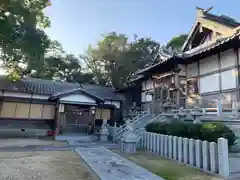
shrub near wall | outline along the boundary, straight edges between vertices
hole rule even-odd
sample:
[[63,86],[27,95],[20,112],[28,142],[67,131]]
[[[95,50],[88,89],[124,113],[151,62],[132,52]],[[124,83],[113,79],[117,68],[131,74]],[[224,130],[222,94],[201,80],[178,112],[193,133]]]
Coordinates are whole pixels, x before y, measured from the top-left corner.
[[229,148],[235,144],[236,137],[233,131],[228,127],[223,124],[219,123],[213,123],[197,124],[182,122],[171,122],[167,123],[161,122],[154,122],[149,124],[145,127],[145,128],[147,132],[150,132],[162,134],[188,138],[199,139],[203,141],[205,140],[211,142],[217,142],[218,138],[222,137],[228,139]]

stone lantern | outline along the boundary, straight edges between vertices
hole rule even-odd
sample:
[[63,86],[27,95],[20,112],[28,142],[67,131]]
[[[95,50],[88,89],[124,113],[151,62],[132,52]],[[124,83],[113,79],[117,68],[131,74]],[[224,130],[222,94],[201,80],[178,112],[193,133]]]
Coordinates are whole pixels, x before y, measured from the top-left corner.
[[107,123],[106,120],[103,120],[103,121],[100,131],[100,141],[106,141],[104,142],[108,141],[108,138],[109,132],[106,126]]

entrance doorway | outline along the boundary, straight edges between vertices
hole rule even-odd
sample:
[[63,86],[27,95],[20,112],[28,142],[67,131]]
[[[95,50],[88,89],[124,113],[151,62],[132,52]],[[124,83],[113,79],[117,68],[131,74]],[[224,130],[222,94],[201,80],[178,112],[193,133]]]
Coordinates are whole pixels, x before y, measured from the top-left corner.
[[91,127],[93,123],[93,119],[90,111],[90,107],[89,106],[77,105],[66,105],[66,127],[65,132],[70,133],[74,133],[89,134],[90,127]]

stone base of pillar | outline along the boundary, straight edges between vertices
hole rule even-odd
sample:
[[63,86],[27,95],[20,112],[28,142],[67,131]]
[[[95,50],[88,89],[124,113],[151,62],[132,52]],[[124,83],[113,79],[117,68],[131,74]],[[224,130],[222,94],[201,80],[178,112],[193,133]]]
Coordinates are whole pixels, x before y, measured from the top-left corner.
[[106,123],[104,123],[101,128],[100,131],[100,141],[104,141],[104,142],[108,141],[108,137],[109,133],[107,128],[105,124]]
[[125,153],[131,153],[129,154],[134,153],[136,152],[136,142],[124,142],[123,140],[122,144],[121,149],[122,147],[121,151]]
[[107,140],[108,142],[108,134],[100,134],[100,141],[106,142]]

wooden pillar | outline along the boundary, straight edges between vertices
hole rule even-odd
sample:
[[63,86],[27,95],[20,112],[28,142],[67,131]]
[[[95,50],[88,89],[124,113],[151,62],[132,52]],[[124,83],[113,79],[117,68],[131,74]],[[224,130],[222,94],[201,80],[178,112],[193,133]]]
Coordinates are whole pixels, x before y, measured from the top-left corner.
[[62,123],[62,119],[65,118],[64,109],[64,104],[57,104],[56,113],[55,129],[55,134],[56,136],[59,135],[60,131],[60,120]]
[[58,112],[58,108],[56,114],[55,127],[55,136],[58,136],[60,132],[60,121],[59,123],[60,119],[60,112]]
[[186,70],[186,75],[185,82],[186,80],[185,89],[185,108],[188,108],[188,72],[187,65],[185,66]]
[[152,102],[152,110],[153,114],[156,114],[156,99],[155,92],[156,94],[155,89],[156,89],[155,86],[155,79],[152,79],[153,85],[153,89]]
[[[177,89],[176,94],[176,107],[179,108],[180,108],[180,91],[181,90]],[[180,87],[179,79],[179,75],[177,72],[175,75],[175,79],[176,87]]]
[[[219,91],[221,95],[222,92],[222,75],[221,71],[222,67],[221,69],[221,64],[220,53],[217,54],[217,58],[218,62],[217,60],[218,65],[219,75]],[[222,100],[221,96],[220,97]]]
[[160,101],[161,111],[163,111],[163,103],[164,99],[163,94],[163,88],[164,86],[162,81],[161,79],[161,83],[160,88],[161,86],[160,91]]
[[239,60],[240,62],[239,53],[238,51],[240,50],[237,48],[235,48],[234,51],[236,55],[235,61],[236,71],[237,71],[236,74],[235,81],[236,79],[236,83],[237,93],[236,91],[237,95],[237,99],[235,100],[240,101],[240,93],[239,95],[240,91],[239,93],[240,86],[239,77],[240,68],[239,70]]

